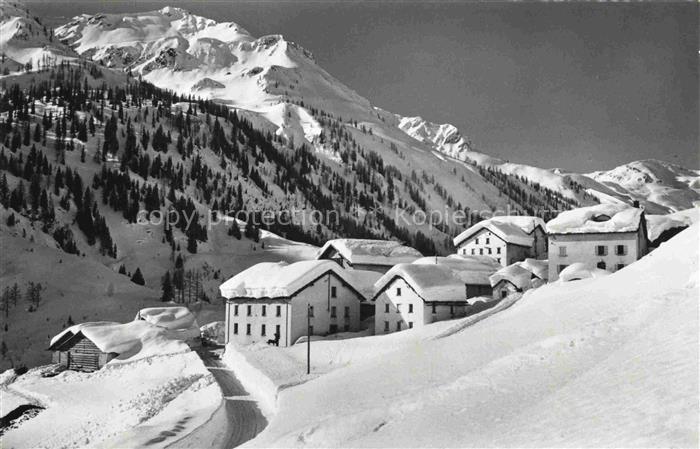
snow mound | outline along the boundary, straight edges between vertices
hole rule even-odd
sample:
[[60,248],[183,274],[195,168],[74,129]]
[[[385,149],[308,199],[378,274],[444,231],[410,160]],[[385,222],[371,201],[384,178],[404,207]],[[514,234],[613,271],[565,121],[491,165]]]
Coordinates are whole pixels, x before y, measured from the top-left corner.
[[700,208],[694,208],[665,215],[646,215],[648,234],[649,240],[652,242],[659,238],[662,233],[668,230],[676,228],[683,228],[688,227],[697,222],[700,221]]
[[413,262],[414,264],[423,265],[437,265],[444,266],[450,269],[457,278],[461,279],[463,283],[472,284],[489,285],[489,276],[502,267],[494,258],[489,256],[453,255],[447,257],[433,256],[435,257],[424,257]]
[[611,274],[609,271],[598,268],[590,267],[588,264],[580,263],[573,263],[560,272],[559,279],[563,282],[592,278],[596,278],[606,276]]
[[517,288],[522,290],[529,286],[532,273],[518,264],[512,264],[501,269],[491,276],[489,278],[492,287],[493,286],[497,285],[500,281],[505,280],[510,282]]
[[199,327],[195,318],[191,311],[185,307],[178,306],[172,307],[154,307],[141,309],[137,314],[135,320],[143,320],[154,325],[168,330],[170,335],[177,339],[187,340],[201,336],[200,335]]
[[563,212],[546,224],[547,233],[559,234],[598,233],[633,232],[638,231],[643,210],[624,204],[601,204],[593,206],[585,207]]

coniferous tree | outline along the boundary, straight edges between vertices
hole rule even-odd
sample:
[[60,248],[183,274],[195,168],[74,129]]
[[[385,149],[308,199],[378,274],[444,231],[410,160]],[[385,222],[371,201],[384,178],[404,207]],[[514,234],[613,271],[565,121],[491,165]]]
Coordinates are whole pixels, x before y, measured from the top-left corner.
[[141,272],[140,268],[137,267],[137,268],[132,277],[131,276],[131,281],[136,284],[141,285],[145,285],[145,281]]
[[169,271],[167,271],[163,277],[161,285],[162,288],[161,301],[165,302],[169,302],[174,300],[174,288]]

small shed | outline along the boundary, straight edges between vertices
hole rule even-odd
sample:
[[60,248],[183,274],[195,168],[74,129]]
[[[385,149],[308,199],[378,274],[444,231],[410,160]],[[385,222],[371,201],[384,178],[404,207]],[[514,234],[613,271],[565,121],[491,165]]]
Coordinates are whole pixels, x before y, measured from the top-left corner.
[[100,369],[108,362],[120,354],[113,352],[105,352],[99,348],[95,342],[89,338],[80,330],[70,331],[65,332],[52,342],[49,348],[53,353],[53,363],[59,364],[69,369],[80,371],[94,371]]

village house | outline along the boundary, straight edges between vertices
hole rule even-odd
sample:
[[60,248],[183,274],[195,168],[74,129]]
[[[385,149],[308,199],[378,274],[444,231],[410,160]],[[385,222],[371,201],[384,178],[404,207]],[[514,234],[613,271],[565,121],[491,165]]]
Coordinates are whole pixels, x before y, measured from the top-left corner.
[[396,264],[405,263],[410,263],[423,255],[415,249],[396,241],[386,240],[358,239],[335,239],[329,241],[317,252],[316,260],[332,260],[338,263],[341,267],[351,269],[373,271],[384,274]]
[[447,257],[434,256],[430,257],[424,257],[413,262],[415,264],[435,264],[444,266],[450,269],[456,277],[460,279],[464,285],[467,298],[492,295],[492,290],[489,277],[502,267],[495,258],[488,256],[471,256],[451,255]]
[[293,345],[298,338],[307,334],[307,316],[311,317],[309,330],[312,335],[325,335],[341,332],[354,332],[360,330],[360,304],[367,299],[360,284],[361,280],[350,270],[345,270],[334,261],[324,260],[314,260],[292,263],[260,263],[238,274],[225,282],[219,287],[221,295],[226,299],[225,342],[236,342],[240,344],[249,344],[262,341],[285,346]]
[[566,267],[575,263],[580,263],[590,268],[595,268],[612,272],[617,271],[643,257],[648,252],[648,241],[646,223],[642,209],[624,204],[601,204],[567,211],[547,223],[546,227],[549,237],[549,281],[555,281]]
[[441,264],[413,263],[411,264],[398,264],[381,277],[375,285],[375,294],[371,301],[375,304],[375,334],[380,335],[423,326],[435,322],[463,317],[469,313],[472,303],[467,297],[467,286],[448,266]]
[[105,364],[119,355],[110,345],[101,338],[103,328],[117,323],[96,322],[94,323],[84,323],[70,327],[53,338],[48,349],[53,352],[52,361],[70,370],[85,371],[94,371],[102,368]]
[[494,257],[502,267],[527,258],[546,259],[548,247],[544,221],[540,218],[528,216],[497,216],[475,224],[457,236],[453,241],[459,255],[482,255]]
[[502,299],[513,293],[522,292],[526,291],[532,288],[536,288],[547,282],[548,276],[548,262],[529,258],[524,261],[518,262],[502,268],[490,276],[490,281],[493,291],[493,299]]

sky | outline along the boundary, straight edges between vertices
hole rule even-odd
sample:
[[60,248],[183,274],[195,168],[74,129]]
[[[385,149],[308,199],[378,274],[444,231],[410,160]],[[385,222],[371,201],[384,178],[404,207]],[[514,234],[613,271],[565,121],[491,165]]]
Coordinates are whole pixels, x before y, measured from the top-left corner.
[[482,151],[515,162],[547,167],[558,167],[579,172],[606,169],[634,160],[656,158],[692,168],[700,168],[699,127],[698,47],[699,3],[654,3],[620,4],[398,1],[230,1],[183,1],[157,2],[94,0],[90,1],[28,2],[33,13],[60,24],[81,13],[146,11],[170,4],[219,21],[235,21],[254,35],[281,34],[312,52],[320,66],[378,106],[405,116],[419,115],[433,122],[454,124]]

